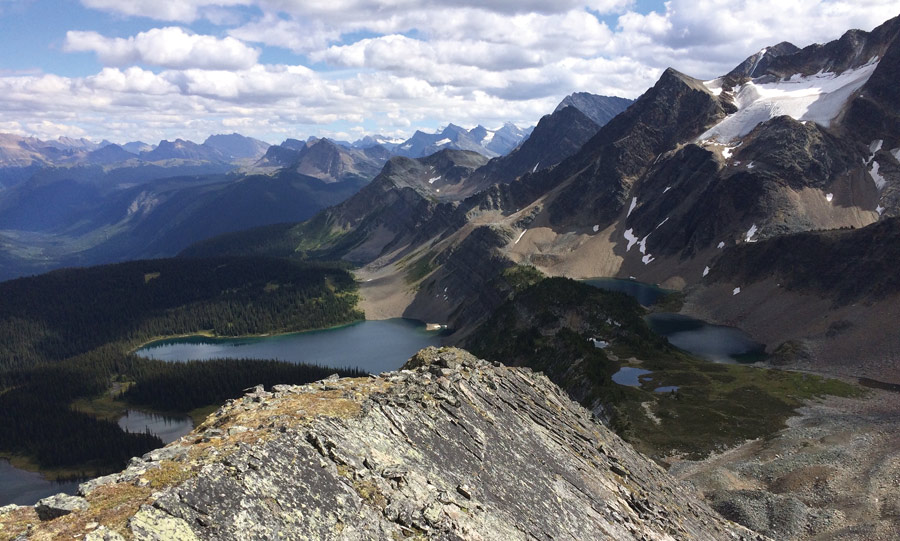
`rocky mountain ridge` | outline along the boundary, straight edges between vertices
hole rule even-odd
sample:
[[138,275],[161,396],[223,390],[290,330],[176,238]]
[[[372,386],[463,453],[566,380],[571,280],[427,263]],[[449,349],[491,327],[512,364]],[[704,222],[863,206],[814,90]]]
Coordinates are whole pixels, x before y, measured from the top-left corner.
[[413,536],[431,539],[533,539],[565,532],[574,539],[726,539],[761,540],[765,538],[721,518],[694,494],[619,439],[541,374],[482,361],[461,350],[428,348],[415,355],[402,370],[367,379],[330,379],[302,387],[276,386],[271,393],[259,387],[241,399],[227,404],[183,440],[134,460],[126,471],[83,484],[78,497],[46,499],[33,508],[9,506],[0,510],[0,531],[9,536],[37,539],[83,536],[87,539],[267,539],[277,537],[331,539],[383,539]]
[[289,168],[301,174],[317,178],[327,183],[333,183],[351,180],[362,180],[366,182],[376,177],[392,154],[386,149],[378,144],[364,149],[350,148],[338,144],[328,139],[318,139],[305,142],[289,139],[282,144],[270,146],[263,157],[254,164],[254,169],[273,170]]

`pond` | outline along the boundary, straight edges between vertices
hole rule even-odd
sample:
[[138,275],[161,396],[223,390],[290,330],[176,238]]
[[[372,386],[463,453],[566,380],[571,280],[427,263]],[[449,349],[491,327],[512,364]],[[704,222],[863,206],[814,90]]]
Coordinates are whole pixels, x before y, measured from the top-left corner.
[[709,361],[730,363],[739,362],[754,362],[765,359],[765,345],[755,341],[749,335],[738,328],[711,324],[704,321],[679,314],[657,313],[646,316],[648,323],[653,331],[666,337],[672,345]]
[[0,459],[0,507],[11,504],[24,505],[32,505],[41,499],[62,492],[75,495],[80,481],[72,481],[59,483],[45,479],[41,474],[20,469],[13,466],[6,460]]
[[137,351],[138,355],[149,358],[175,362],[180,361],[231,358],[258,359],[274,359],[297,363],[302,362],[340,368],[357,368],[374,374],[398,369],[415,353],[422,348],[440,345],[441,331],[427,331],[424,323],[413,320],[398,318],[378,321],[364,321],[331,329],[262,337],[240,338],[211,338],[199,336],[164,340],[151,343]]
[[162,415],[135,410],[128,410],[118,421],[118,425],[124,430],[135,433],[148,431],[157,436],[166,444],[176,440],[182,436],[188,434],[193,428],[193,423],[189,417],[183,417]]
[[640,376],[649,375],[653,371],[628,366],[624,366],[617,371],[612,377],[612,380],[616,383],[621,385],[637,387],[641,385]]
[[583,280],[584,283],[605,290],[623,292],[634,298],[643,306],[650,306],[654,304],[662,297],[671,292],[654,285],[640,282],[634,280],[613,278],[594,278]]

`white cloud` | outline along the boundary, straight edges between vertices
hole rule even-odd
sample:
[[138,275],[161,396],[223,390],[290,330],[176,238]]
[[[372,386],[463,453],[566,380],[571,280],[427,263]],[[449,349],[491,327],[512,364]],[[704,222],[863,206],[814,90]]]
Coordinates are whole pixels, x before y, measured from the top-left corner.
[[371,0],[341,0],[319,1],[296,0],[80,0],[87,7],[128,16],[139,16],[165,21],[191,22],[212,12],[221,17],[221,9],[237,6],[254,5],[269,13],[286,13],[299,19],[308,18],[326,21],[333,24],[343,21],[380,19],[384,20],[404,15],[412,11],[432,11],[438,8],[476,8],[483,11],[507,15],[530,13],[553,14],[588,8],[602,14],[620,12],[632,5],[634,0],[557,0],[551,3],[544,0],[396,0],[389,1]]
[[259,19],[229,31],[230,35],[239,39],[271,46],[282,47],[297,52],[306,52],[318,50],[339,39],[341,32],[335,28],[328,29],[323,22],[313,19],[293,20],[285,19],[273,13],[266,13]]
[[165,21],[191,22],[199,18],[205,8],[218,8],[252,4],[254,0],[116,0],[81,0],[82,4],[87,7],[128,16],[140,16]]
[[68,52],[95,52],[101,62],[107,65],[118,66],[141,64],[180,69],[192,68],[213,69],[242,69],[251,67],[255,64],[260,54],[260,50],[249,47],[233,37],[219,39],[212,36],[192,34],[178,27],[154,28],[128,38],[110,38],[91,31],[68,31],[63,49]]
[[[636,98],[669,66],[705,79],[725,73],[759,48],[786,40],[801,46],[837,38],[851,26],[868,30],[896,13],[896,1],[870,0],[863,9],[848,0],[806,0],[794,3],[771,0],[670,0],[655,13],[635,13],[633,0],[391,0],[331,0],[327,2],[285,0],[82,0],[82,4],[108,13],[183,23],[184,27],[155,28],[124,39],[83,31],[68,32],[64,50],[94,52],[105,68],[82,77],[64,77],[36,72],[0,72],[0,125],[27,131],[31,125],[47,131],[54,123],[84,130],[93,137],[119,141],[181,137],[199,138],[231,128],[265,139],[327,134],[356,134],[361,123],[370,131],[409,136],[415,128],[431,129],[445,123],[499,125],[508,120],[530,125],[552,110],[562,97],[577,90]],[[203,31],[214,35],[193,34],[190,23],[204,18]],[[594,13],[619,15],[616,25],[603,23]]]
[[123,71],[116,68],[105,68],[95,76],[87,77],[84,82],[87,88],[97,91],[104,91],[158,95],[177,93],[179,88],[154,72],[144,70],[138,67],[132,66]]
[[850,28],[869,30],[898,13],[896,0],[869,0],[863,8],[857,1],[834,0],[810,0],[795,2],[785,2],[781,0],[669,0],[664,13],[641,14],[630,12],[620,17],[615,37],[606,53],[611,56],[628,55],[644,63],[658,67],[671,66],[697,77],[710,78],[726,73],[744,59],[764,47],[787,40],[801,47],[814,43],[824,43],[838,38]]

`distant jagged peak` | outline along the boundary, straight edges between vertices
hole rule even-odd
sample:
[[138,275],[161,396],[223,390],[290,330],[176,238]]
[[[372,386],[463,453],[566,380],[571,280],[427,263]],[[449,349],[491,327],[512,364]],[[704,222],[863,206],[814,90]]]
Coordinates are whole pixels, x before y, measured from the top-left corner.
[[890,45],[900,34],[900,15],[885,22],[869,32],[857,29],[848,30],[838,39],[822,44],[812,44],[801,49],[789,42],[782,42],[776,45],[766,47],[746,59],[727,74],[717,79],[727,88],[741,84],[750,79],[761,79],[765,82],[824,74],[840,75],[848,70],[855,70],[878,61],[883,56]]
[[258,159],[264,155],[270,145],[263,141],[236,133],[230,134],[221,134],[211,135],[204,141],[203,145],[213,148],[217,150],[227,157],[233,159]]
[[351,146],[354,148],[364,149],[380,145],[386,148],[391,149],[404,142],[405,140],[401,138],[390,137],[380,134],[373,135],[367,135],[353,142]]
[[125,150],[134,155],[138,155],[142,152],[149,151],[153,150],[154,146],[149,144],[142,141],[132,141],[119,146]]
[[293,150],[301,150],[306,147],[306,143],[297,139],[291,138],[286,138],[279,146]]
[[442,188],[447,196],[449,188],[464,180],[474,171],[487,163],[488,158],[481,154],[473,151],[458,150],[447,148],[422,158],[411,158],[399,156],[391,158],[379,177],[388,182],[398,187],[410,187],[423,194],[430,196],[441,196]]
[[559,111],[568,106],[572,106],[579,110],[599,126],[603,126],[610,120],[629,106],[633,100],[619,97],[598,95],[587,92],[576,92],[565,97],[556,107],[555,111]]

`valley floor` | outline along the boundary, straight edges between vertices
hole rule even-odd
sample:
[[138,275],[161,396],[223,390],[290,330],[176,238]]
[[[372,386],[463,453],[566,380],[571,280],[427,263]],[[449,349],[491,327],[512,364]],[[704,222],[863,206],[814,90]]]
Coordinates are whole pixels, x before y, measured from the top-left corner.
[[788,426],[772,438],[754,440],[702,461],[676,463],[669,471],[679,479],[691,483],[705,495],[712,506],[727,517],[777,539],[816,540],[895,540],[900,535],[900,393],[876,390],[864,398],[830,398],[812,402],[799,410],[799,415],[789,420]]

